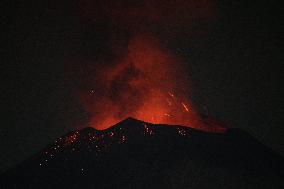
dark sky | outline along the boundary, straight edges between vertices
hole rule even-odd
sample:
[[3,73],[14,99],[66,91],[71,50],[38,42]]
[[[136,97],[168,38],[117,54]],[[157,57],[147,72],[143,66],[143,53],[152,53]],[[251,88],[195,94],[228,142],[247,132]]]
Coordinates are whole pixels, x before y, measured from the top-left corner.
[[[110,36],[114,34],[120,36],[121,32],[116,32],[116,27],[107,23],[83,22],[78,11],[76,1],[45,2],[41,1],[30,3],[25,2],[15,5],[4,5],[5,11],[1,19],[4,26],[1,30],[6,34],[1,39],[3,60],[1,64],[4,80],[1,91],[1,98],[4,103],[3,110],[4,114],[0,129],[0,170],[3,170],[25,159],[38,151],[56,138],[70,130],[75,129],[78,124],[86,121],[86,115],[73,91],[80,85],[80,77],[70,77],[66,70],[69,61],[83,62],[106,53],[110,49],[109,44]],[[187,62],[192,84],[193,100],[201,113],[210,115],[226,123],[231,127],[242,128],[262,142],[284,155],[283,102],[280,79],[283,58],[280,40],[282,31],[280,13],[277,4],[264,1],[251,2],[243,0],[230,2],[224,0],[214,2],[217,8],[216,20],[205,26],[197,23],[198,27],[186,26],[178,28],[179,32],[174,31],[173,27],[163,34],[162,39],[169,38],[165,43],[170,50],[183,58]]]

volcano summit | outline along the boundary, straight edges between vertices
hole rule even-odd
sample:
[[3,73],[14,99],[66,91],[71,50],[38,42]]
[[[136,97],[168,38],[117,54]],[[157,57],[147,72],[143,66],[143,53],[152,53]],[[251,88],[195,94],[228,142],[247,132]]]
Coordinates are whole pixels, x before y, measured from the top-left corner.
[[105,130],[97,130],[89,127],[81,130],[71,132],[57,139],[50,145],[37,154],[1,175],[0,188],[125,188],[192,188],[196,189],[213,188],[284,188],[284,162],[283,158],[274,153],[269,149],[261,144],[244,131],[237,129],[227,129],[222,132],[215,133],[205,132],[182,126],[152,124],[129,118]]

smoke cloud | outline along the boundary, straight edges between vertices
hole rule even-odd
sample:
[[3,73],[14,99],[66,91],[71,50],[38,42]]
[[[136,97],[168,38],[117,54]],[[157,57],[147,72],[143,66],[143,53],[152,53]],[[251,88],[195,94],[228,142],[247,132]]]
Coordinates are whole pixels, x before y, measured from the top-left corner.
[[[81,84],[78,90],[80,101],[86,111],[89,115],[89,122],[90,126],[100,129],[105,129],[128,117],[132,117],[149,122],[155,123],[174,124],[183,125],[201,129],[208,130],[209,128],[203,124],[188,96],[190,93],[189,87],[190,83],[186,72],[184,68],[184,61],[179,57],[169,51],[164,44],[169,40],[169,35],[176,35],[196,25],[209,23],[214,19],[215,11],[214,2],[207,0],[195,1],[191,0],[187,1],[180,0],[156,1],[126,1],[100,1],[82,0],[77,4],[79,17],[84,24],[97,26],[106,25],[110,28],[109,35],[109,39],[107,51],[103,57],[95,60],[85,60],[85,64],[79,68],[83,73],[80,77]],[[74,66],[73,72],[77,70],[79,66]]]

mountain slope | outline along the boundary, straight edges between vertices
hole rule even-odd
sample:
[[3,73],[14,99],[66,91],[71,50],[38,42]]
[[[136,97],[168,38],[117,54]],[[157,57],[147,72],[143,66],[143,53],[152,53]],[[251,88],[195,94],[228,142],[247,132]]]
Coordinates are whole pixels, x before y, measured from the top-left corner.
[[196,188],[200,189],[207,188],[284,188],[284,162],[283,158],[275,154],[269,149],[259,143],[248,134],[238,129],[229,129],[222,133],[208,133],[181,126],[156,125],[129,118],[108,129],[101,131],[90,128],[72,132],[56,140],[42,151],[21,164],[10,170],[1,176],[0,188]]

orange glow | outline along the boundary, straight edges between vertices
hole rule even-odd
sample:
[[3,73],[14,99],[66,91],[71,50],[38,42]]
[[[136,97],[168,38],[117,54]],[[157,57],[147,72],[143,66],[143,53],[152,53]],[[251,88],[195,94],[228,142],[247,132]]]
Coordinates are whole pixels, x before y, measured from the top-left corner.
[[106,24],[110,31],[106,41],[102,48],[102,54],[94,54],[94,57],[88,57],[85,63],[75,67],[75,77],[79,76],[78,83],[80,83],[79,93],[81,102],[89,119],[89,125],[97,129],[105,129],[126,118],[131,117],[148,122],[156,123],[188,126],[194,128],[211,131],[212,129],[208,124],[204,124],[194,107],[190,99],[190,83],[183,60],[169,51],[165,44],[170,44],[174,39],[184,35],[201,36],[206,33],[204,29],[200,30],[194,28],[199,28],[199,24],[208,25],[215,20],[217,7],[214,1],[205,0],[199,1],[170,0],[166,1],[159,0],[155,1],[144,1],[133,3],[129,1],[100,1],[82,0],[77,6],[81,21],[86,25],[90,24],[96,28],[100,28],[102,24]]
[[185,88],[184,83],[183,74],[179,68],[182,63],[180,59],[170,54],[168,51],[164,50],[158,40],[150,36],[142,35],[138,35],[130,40],[127,51],[120,60],[106,67],[102,66],[96,69],[94,75],[96,78],[91,88],[81,93],[81,100],[90,116],[90,125],[97,129],[105,129],[128,117],[131,117],[148,122],[159,124],[183,125],[198,129],[211,131],[212,130],[209,126],[204,124],[186,95],[186,90],[180,90]]
[[189,110],[187,106],[182,102],[183,103],[181,103],[185,110],[185,111],[189,112]]

